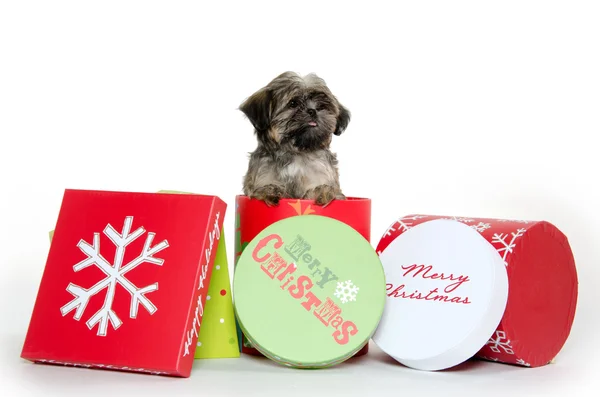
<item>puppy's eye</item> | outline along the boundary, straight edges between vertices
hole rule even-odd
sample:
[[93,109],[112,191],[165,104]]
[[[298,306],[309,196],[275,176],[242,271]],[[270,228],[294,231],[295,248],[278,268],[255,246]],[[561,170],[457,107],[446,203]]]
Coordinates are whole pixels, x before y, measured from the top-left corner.
[[295,100],[293,100],[289,102],[289,107],[292,108],[296,108],[298,106],[298,102]]
[[320,105],[316,107],[316,110],[319,111],[325,110],[327,108],[323,105]]

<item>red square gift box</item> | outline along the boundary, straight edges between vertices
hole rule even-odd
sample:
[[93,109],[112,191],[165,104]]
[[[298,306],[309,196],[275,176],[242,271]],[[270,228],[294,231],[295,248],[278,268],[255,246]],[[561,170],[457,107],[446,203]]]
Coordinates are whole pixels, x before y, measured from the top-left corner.
[[22,353],[23,358],[34,362],[140,372],[183,377],[190,376],[210,278],[227,205],[217,197],[192,194],[165,194],[66,190],[61,207]]

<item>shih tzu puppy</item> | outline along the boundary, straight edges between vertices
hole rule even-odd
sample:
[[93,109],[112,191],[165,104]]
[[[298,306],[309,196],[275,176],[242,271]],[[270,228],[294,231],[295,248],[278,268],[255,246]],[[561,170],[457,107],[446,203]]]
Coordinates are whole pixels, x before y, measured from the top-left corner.
[[333,134],[339,136],[346,128],[350,120],[350,112],[342,106],[326,85],[325,81],[314,74],[303,77],[291,72],[286,72],[273,79],[269,84],[252,95],[240,106],[240,110],[245,114],[255,129],[258,145],[254,152],[250,153],[249,166],[243,182],[243,191],[246,196],[264,201],[268,206],[278,205],[280,198],[307,199],[314,200],[316,204],[324,206],[336,199],[346,199],[340,188],[337,157],[329,149]]

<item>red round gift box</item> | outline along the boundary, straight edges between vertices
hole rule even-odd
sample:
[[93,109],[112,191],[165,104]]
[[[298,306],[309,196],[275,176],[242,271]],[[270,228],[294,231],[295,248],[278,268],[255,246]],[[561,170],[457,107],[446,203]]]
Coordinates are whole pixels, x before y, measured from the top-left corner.
[[[236,264],[245,246],[250,242],[263,230],[275,222],[294,216],[311,215],[318,215],[333,218],[346,224],[354,229],[370,242],[371,216],[371,200],[366,198],[359,198],[349,197],[345,200],[336,200],[325,206],[318,206],[313,200],[291,199],[281,199],[277,206],[269,206],[260,200],[250,198],[240,194],[236,199],[235,251],[235,258],[234,263]],[[253,355],[261,355],[257,350],[249,346],[246,338],[238,327],[239,338],[242,352]],[[368,351],[368,344],[355,355],[356,356],[365,355]]]
[[477,354],[477,358],[529,367],[536,367],[545,365],[552,361],[562,348],[568,338],[574,318],[578,291],[578,280],[573,255],[566,236],[551,223],[544,221],[529,221],[483,218],[472,218],[424,215],[410,215],[399,219],[391,225],[381,239],[376,250],[380,255],[391,242],[410,229],[423,223],[438,219],[448,219],[463,223],[478,231],[496,250],[505,264],[509,283],[508,301],[502,318],[495,332]]

